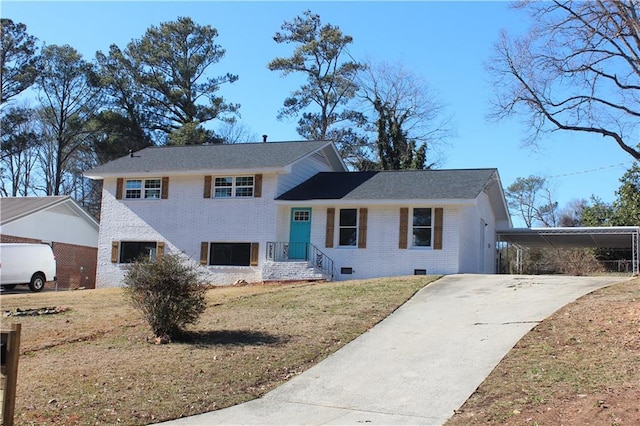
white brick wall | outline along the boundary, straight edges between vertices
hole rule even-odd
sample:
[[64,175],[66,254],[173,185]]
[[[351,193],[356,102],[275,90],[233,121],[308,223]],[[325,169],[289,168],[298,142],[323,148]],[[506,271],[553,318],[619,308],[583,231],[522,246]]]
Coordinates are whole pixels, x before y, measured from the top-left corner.
[[[354,247],[337,247],[338,234],[337,230],[338,212],[339,208],[352,208],[367,207],[354,205],[336,207],[336,227],[334,248],[325,248],[326,207],[313,208],[311,240],[319,249],[334,260],[337,273],[336,279],[356,279],[386,276],[413,275],[415,269],[426,269],[428,274],[449,274],[458,272],[458,252],[459,206],[444,206],[443,225],[443,250],[436,250],[429,248],[417,248],[399,249],[399,209],[406,206],[368,206],[367,240],[367,248],[361,249]],[[353,275],[340,275],[341,267],[353,267]],[[419,207],[442,207],[433,205],[420,205]]]
[[307,280],[320,280],[327,279],[325,275],[311,267],[305,262],[278,262],[266,261],[262,270],[262,279],[265,281],[284,281]]
[[[181,253],[205,273],[208,282],[220,285],[231,284],[240,279],[253,282],[276,278],[275,273],[296,274],[291,267],[289,272],[277,271],[265,259],[266,243],[288,241],[289,235],[290,206],[273,202],[278,188],[282,189],[281,180],[288,179],[287,187],[291,185],[291,175],[263,174],[262,198],[203,199],[204,176],[170,176],[169,197],[165,200],[115,200],[116,178],[105,179],[104,184],[98,255],[97,288],[121,286],[126,266],[111,262],[111,241],[164,241],[166,253]],[[484,260],[484,272],[494,272],[495,236],[494,220],[486,197],[482,194],[476,202],[463,205],[437,205],[429,204],[382,206],[378,205],[324,206],[313,205],[312,214],[311,243],[335,261],[336,279],[355,279],[388,276],[412,275],[415,269],[426,269],[427,274],[447,274],[467,272],[482,272],[480,265]],[[443,249],[421,248],[398,249],[400,207],[440,207],[444,208],[443,223]],[[201,242],[243,242],[259,244],[259,264],[255,267],[203,267],[199,265]],[[367,249],[338,247],[338,212],[340,208],[357,208],[368,207]],[[325,248],[326,207],[336,207],[336,224],[334,248]],[[480,219],[484,219],[489,225],[486,232],[485,252],[480,255]],[[341,275],[339,270],[344,267],[353,268],[353,275]],[[298,170],[299,180],[311,173]],[[316,171],[316,164],[308,170]]]
[[[169,183],[169,197],[165,200],[115,200],[116,179],[105,179],[104,183],[101,224],[98,255],[97,288],[121,286],[125,265],[111,263],[111,241],[164,241],[166,253],[182,253],[199,265],[201,242],[259,242],[259,264],[264,262],[266,242],[274,239],[276,223],[276,208],[273,202],[275,196],[276,174],[263,176],[262,198],[232,199],[203,198],[203,176],[171,176]],[[239,278],[250,282],[261,281],[260,267],[207,267],[202,269],[211,272],[209,279],[213,284],[231,284]]]

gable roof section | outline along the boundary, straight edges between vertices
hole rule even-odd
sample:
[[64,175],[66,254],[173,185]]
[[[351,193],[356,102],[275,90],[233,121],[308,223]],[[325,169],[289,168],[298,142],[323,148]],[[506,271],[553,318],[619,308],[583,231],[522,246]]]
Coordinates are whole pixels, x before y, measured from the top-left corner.
[[332,142],[328,141],[301,141],[293,142],[244,143],[230,144],[150,147],[112,161],[85,172],[85,176],[94,179],[101,179],[107,176],[122,176],[139,174],[162,173],[189,173],[218,170],[252,170],[283,169],[307,157],[322,151],[328,156],[328,160],[333,166],[342,170],[346,170]]
[[0,198],[0,225],[4,225],[15,221],[36,213],[42,211],[54,208],[61,205],[65,205],[74,211],[77,215],[82,217],[96,229],[98,229],[98,222],[81,207],[69,196],[63,196],[27,197],[12,197]]
[[281,195],[278,200],[294,201],[317,200],[405,200],[418,199],[441,200],[455,199],[460,200],[474,200],[493,180],[497,174],[497,169],[459,169],[457,170],[421,170],[399,171],[343,172],[321,172],[294,188]]

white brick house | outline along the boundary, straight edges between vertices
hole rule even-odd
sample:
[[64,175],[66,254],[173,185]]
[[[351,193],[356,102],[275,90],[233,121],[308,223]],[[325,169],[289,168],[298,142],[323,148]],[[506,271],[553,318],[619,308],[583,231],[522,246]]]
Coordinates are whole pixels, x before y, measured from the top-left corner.
[[497,169],[366,172],[348,172],[333,143],[325,141],[306,141],[148,148],[85,172],[88,178],[104,180],[98,254],[97,287],[120,286],[127,262],[139,254],[182,253],[206,272],[210,283],[231,284],[240,278],[250,282],[303,279],[347,279],[427,273],[440,274],[481,272],[492,273],[495,269],[495,229],[510,227],[510,221]]

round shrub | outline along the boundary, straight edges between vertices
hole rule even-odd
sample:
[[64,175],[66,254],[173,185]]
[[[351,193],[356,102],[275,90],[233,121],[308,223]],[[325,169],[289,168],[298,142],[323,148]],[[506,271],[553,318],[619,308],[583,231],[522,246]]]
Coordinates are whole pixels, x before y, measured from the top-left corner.
[[184,264],[178,255],[169,254],[153,259],[141,259],[130,264],[124,278],[125,294],[130,303],[137,309],[141,311],[156,337],[164,339],[174,339],[182,334],[186,325],[195,323],[206,307],[205,296],[206,288],[199,283],[200,277],[195,267]]

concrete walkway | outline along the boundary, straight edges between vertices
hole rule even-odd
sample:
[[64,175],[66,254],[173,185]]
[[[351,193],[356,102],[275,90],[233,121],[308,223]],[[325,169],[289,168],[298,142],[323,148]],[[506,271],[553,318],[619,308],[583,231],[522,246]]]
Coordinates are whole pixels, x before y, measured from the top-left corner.
[[594,290],[627,279],[605,277],[525,276],[490,275],[454,275],[444,277],[423,289],[385,320],[320,363],[259,399],[229,408],[165,423],[173,425],[354,425],[363,423],[393,425],[409,424],[441,425],[461,406],[518,340],[541,321],[563,306]]

